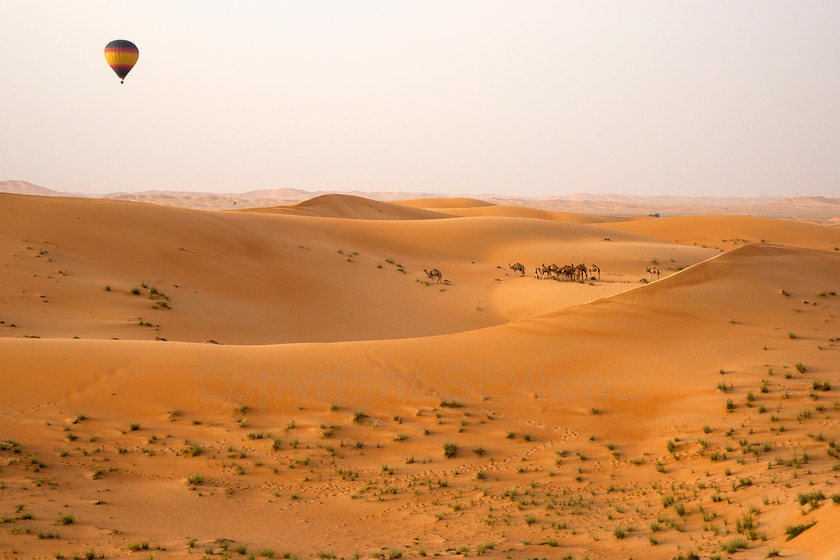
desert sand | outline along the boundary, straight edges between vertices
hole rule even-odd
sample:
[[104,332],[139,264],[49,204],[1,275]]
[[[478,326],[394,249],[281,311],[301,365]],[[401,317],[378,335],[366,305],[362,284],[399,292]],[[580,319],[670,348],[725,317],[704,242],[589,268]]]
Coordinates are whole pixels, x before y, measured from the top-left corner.
[[[471,199],[415,199],[391,203],[344,195],[325,195],[287,205],[220,211],[179,208],[132,201],[0,193],[0,554],[7,558],[397,558],[479,556],[490,558],[745,558],[840,560],[840,228],[800,221],[744,216],[596,216]],[[534,278],[535,265],[597,263],[602,274],[576,281]],[[423,272],[439,269],[440,284]],[[524,264],[524,277],[509,265]],[[660,278],[644,271],[658,266]]]

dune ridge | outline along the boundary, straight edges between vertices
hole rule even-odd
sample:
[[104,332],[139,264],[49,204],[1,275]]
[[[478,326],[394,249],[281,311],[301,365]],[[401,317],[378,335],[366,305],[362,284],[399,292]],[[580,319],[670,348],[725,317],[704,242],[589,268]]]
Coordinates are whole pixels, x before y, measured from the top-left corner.
[[[552,220],[576,223],[604,223],[626,221],[625,217],[612,217],[538,209],[520,206],[500,205],[496,204],[490,205],[473,205],[462,206],[437,206],[438,210],[447,214],[465,217],[490,216],[513,218],[522,218]],[[456,199],[451,202],[455,204],[460,201]]]
[[412,219],[438,219],[452,216],[419,208],[410,208],[402,205],[372,200],[352,195],[336,194],[327,194],[290,205],[264,208],[248,211],[273,212],[286,213],[296,215],[339,218],[391,220]]

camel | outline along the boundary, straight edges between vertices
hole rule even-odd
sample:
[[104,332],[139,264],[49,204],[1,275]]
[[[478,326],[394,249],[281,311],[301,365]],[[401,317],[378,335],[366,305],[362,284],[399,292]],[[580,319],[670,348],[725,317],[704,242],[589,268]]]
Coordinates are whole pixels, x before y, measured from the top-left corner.
[[565,265],[561,268],[557,268],[557,278],[561,280],[573,280],[574,270],[571,265]]
[[534,269],[534,278],[537,279],[542,279],[543,277],[543,269],[539,266],[535,266]]
[[440,271],[435,268],[430,271],[423,269],[430,281],[433,280],[437,283],[441,283],[443,281],[442,276]]
[[574,276],[577,280],[579,277],[580,281],[586,280],[587,274],[587,268],[585,264],[581,263],[575,267],[574,272]]
[[600,280],[600,268],[595,264],[591,264],[586,268],[588,268],[588,272],[590,277],[595,277],[593,276],[596,272],[598,280]]
[[517,262],[511,265],[509,262],[509,268],[511,268],[514,272],[515,277],[519,272],[518,276],[525,276],[525,268],[522,264]]
[[646,266],[645,270],[649,275],[649,279],[652,279],[653,274],[655,274],[659,280],[660,276],[660,272],[658,267],[656,266]]

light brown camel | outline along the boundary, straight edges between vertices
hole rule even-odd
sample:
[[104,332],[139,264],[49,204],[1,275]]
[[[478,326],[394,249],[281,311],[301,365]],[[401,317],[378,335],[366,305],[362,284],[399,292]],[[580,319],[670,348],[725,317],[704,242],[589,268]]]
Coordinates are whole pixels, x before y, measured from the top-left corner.
[[590,264],[588,267],[588,272],[590,277],[593,277],[593,274],[597,273],[597,279],[600,280],[600,268],[595,264]]
[[433,280],[437,283],[441,283],[443,281],[441,272],[435,268],[430,271],[423,269],[430,281]]
[[584,281],[587,276],[587,268],[585,264],[581,263],[575,267],[574,274],[575,279],[579,279],[580,281]]
[[523,276],[525,275],[525,268],[522,264],[517,262],[511,265],[509,262],[509,268],[510,268],[514,271],[514,275]]
[[534,269],[534,278],[537,279],[542,279],[543,277],[543,269],[539,266],[535,266]]
[[658,267],[656,266],[646,266],[645,270],[649,275],[649,279],[651,279],[654,274],[656,275],[659,280],[660,276],[660,271]]

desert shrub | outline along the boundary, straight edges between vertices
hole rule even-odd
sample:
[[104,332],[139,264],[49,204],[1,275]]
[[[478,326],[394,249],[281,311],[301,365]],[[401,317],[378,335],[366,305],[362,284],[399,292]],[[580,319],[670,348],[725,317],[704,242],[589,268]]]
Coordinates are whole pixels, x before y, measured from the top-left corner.
[[8,439],[0,442],[0,451],[9,451],[16,454],[21,454],[21,444],[14,440]]
[[806,503],[810,505],[812,509],[816,509],[820,506],[822,501],[826,499],[822,491],[813,491],[808,493],[802,493],[798,494],[798,501],[801,506],[804,506]]
[[811,527],[816,524],[816,521],[811,521],[813,522],[794,525],[786,526],[785,531],[787,538],[786,540],[790,540],[797,536]]
[[203,447],[196,443],[190,442],[188,439],[185,443],[185,446],[180,453],[191,456],[195,456],[200,455],[203,451]]
[[746,549],[748,545],[745,539],[739,537],[731,540],[722,546],[722,550],[730,554],[734,554],[736,552],[741,549]]
[[189,485],[194,486],[200,485],[204,483],[204,476],[200,474],[195,474],[188,477],[187,481]]
[[457,456],[458,449],[457,444],[452,442],[448,442],[443,444],[444,456],[447,458],[453,458]]

